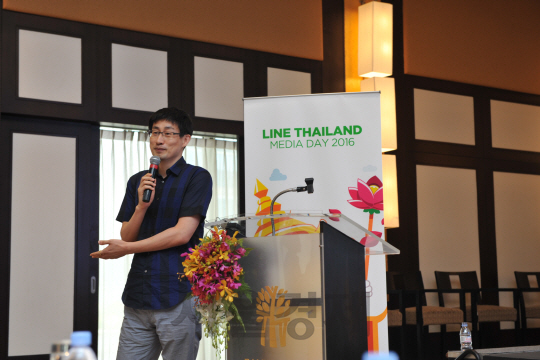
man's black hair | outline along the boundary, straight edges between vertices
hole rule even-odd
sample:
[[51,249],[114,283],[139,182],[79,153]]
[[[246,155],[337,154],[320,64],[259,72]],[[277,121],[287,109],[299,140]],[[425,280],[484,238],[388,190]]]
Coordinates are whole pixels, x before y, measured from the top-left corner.
[[180,132],[180,136],[183,136],[187,134],[192,135],[193,133],[193,126],[192,121],[190,117],[185,111],[172,107],[168,108],[164,108],[157,111],[150,117],[149,122],[149,130],[152,130],[155,123],[161,120],[166,120],[178,126]]

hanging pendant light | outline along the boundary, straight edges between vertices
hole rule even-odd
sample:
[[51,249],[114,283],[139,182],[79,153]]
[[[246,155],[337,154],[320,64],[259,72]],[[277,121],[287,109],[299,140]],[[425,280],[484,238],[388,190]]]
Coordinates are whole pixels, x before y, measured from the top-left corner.
[[361,81],[361,91],[380,91],[381,95],[381,142],[382,152],[392,151],[397,149],[396,120],[395,89],[394,78],[384,77],[386,78],[369,78]]
[[358,74],[362,77],[385,77],[392,74],[393,30],[392,32],[393,16],[393,5],[375,1],[359,6],[358,11]]
[[384,228],[395,228],[399,227],[399,217],[398,202],[397,181],[396,156],[383,154],[382,159],[383,184],[384,198]]

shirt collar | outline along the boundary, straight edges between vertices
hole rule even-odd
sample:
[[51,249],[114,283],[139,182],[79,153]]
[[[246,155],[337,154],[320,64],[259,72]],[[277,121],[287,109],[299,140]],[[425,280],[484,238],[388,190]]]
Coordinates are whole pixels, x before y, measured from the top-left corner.
[[179,175],[182,169],[186,164],[186,162],[184,158],[183,159],[183,155],[176,163],[167,170],[167,175],[171,174],[171,173],[177,176]]

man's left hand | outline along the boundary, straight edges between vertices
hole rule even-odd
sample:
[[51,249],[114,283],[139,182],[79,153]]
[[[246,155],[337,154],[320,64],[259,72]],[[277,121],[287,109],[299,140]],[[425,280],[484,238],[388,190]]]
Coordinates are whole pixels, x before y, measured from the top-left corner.
[[90,254],[91,258],[112,259],[116,259],[129,254],[128,248],[129,244],[123,240],[115,239],[109,240],[98,240],[99,245],[108,245],[107,247],[99,251]]

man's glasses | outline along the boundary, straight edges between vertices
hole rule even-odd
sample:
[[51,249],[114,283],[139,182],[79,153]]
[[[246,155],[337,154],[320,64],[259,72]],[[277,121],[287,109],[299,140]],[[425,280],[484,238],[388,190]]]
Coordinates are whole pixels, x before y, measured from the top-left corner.
[[179,135],[182,133],[168,132],[150,131],[148,131],[149,136],[152,137],[157,138],[160,136],[158,135],[163,135],[163,137],[168,138],[166,139],[171,138],[175,135]]

